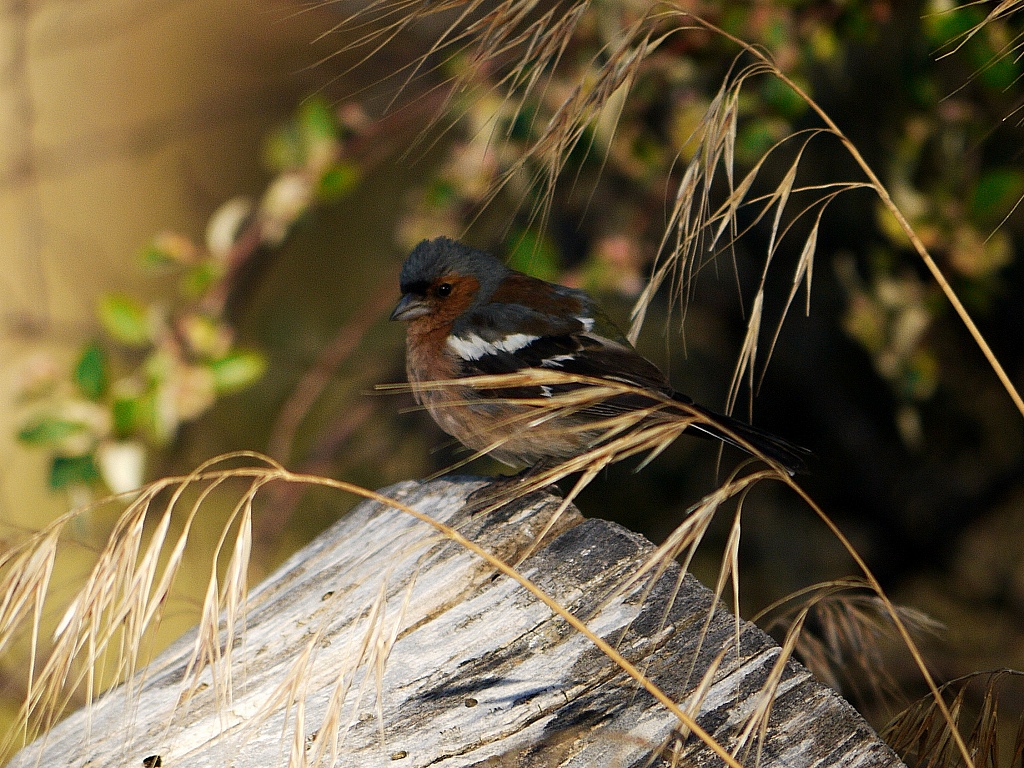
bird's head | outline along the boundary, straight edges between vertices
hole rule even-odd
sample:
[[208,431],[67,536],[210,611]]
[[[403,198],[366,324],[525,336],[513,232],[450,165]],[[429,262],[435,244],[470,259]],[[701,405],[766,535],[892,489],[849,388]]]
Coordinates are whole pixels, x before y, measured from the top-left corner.
[[496,258],[487,253],[446,238],[423,241],[415,247],[406,260],[400,273],[400,287],[402,298],[390,316],[390,320],[415,321],[425,317],[436,322],[451,322],[472,307],[486,301],[510,270]]

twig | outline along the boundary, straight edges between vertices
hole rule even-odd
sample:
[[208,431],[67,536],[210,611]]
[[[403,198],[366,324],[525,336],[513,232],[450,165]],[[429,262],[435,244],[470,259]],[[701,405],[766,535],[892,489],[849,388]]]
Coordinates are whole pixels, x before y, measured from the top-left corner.
[[293,440],[300,424],[336,373],[338,368],[349,358],[370,327],[379,320],[389,306],[395,302],[397,295],[383,287],[397,284],[398,265],[392,265],[381,280],[382,289],[373,291],[369,299],[353,313],[351,320],[339,329],[333,340],[323,348],[316,362],[304,375],[279,412],[268,446],[269,455],[286,464],[290,458]]

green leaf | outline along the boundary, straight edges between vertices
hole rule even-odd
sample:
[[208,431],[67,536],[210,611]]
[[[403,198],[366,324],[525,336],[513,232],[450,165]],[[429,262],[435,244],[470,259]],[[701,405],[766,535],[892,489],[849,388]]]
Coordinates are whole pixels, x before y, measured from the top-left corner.
[[1018,203],[1024,193],[1024,174],[1017,170],[1008,168],[994,168],[983,173],[972,191],[969,208],[972,219],[984,225],[991,226],[1001,221],[1014,205]]
[[314,98],[308,100],[302,104],[299,111],[298,122],[305,139],[310,143],[326,140],[334,141],[339,137],[340,131],[335,112],[331,105],[324,99]]
[[923,18],[923,28],[930,47],[956,46],[961,36],[969,32],[985,18],[982,9],[972,8],[955,8],[947,12],[926,14]]
[[49,482],[50,488],[54,490],[61,490],[73,484],[86,484],[98,480],[100,476],[93,454],[83,456],[69,457],[58,456],[53,458],[50,469]]
[[98,307],[100,321],[112,338],[124,344],[132,346],[143,346],[149,343],[149,325],[145,306],[135,298],[121,294],[102,296]]
[[74,381],[83,395],[92,400],[99,400],[106,392],[109,382],[109,376],[106,356],[102,349],[95,343],[91,343],[84,350],[74,370]]
[[508,135],[510,140],[515,141],[525,141],[530,138],[531,128],[534,123],[537,109],[532,106],[523,106],[515,115],[508,129]]
[[785,19],[781,17],[775,17],[769,19],[764,26],[763,32],[765,43],[769,49],[778,50],[788,47],[791,41],[791,37],[790,28]]
[[265,371],[267,363],[265,358],[260,352],[243,350],[231,353],[219,360],[210,363],[208,367],[213,374],[216,391],[220,394],[234,392],[249,386],[261,378]]
[[335,201],[345,196],[357,186],[360,179],[360,173],[358,167],[350,163],[338,162],[324,172],[320,177],[317,190],[317,197],[323,201],[328,202]]
[[152,443],[159,446],[165,444],[173,435],[173,427],[168,427],[161,418],[161,412],[158,406],[156,390],[149,390],[133,399],[131,406],[125,405],[122,415],[125,419],[131,417],[134,421],[132,428],[134,434],[140,434]]
[[437,179],[427,185],[424,196],[425,201],[428,206],[434,208],[443,208],[451,205],[458,201],[459,196],[458,191],[453,183],[447,180]]
[[114,399],[112,407],[113,433],[118,437],[123,438],[133,435],[140,424],[142,407],[139,398],[133,397],[123,397]]
[[263,152],[263,158],[264,162],[270,170],[278,172],[302,166],[303,154],[299,133],[294,125],[289,125],[278,129],[270,133],[264,141]]
[[789,134],[790,130],[789,126],[785,121],[778,118],[756,117],[740,128],[737,136],[735,153],[738,161],[752,166],[760,159],[785,136]]
[[508,260],[508,264],[511,268],[528,273],[538,278],[549,281],[557,281],[560,276],[561,272],[557,247],[552,240],[529,230],[523,230],[513,234],[513,247]]
[[209,290],[223,274],[223,270],[219,263],[213,260],[207,260],[190,267],[184,274],[181,281],[181,291],[187,298],[199,298]]
[[990,89],[995,92],[1002,92],[1008,90],[1019,80],[1021,73],[1018,59],[1004,51],[997,51],[988,44],[978,40],[976,46],[972,47],[971,54],[971,59],[977,71],[979,80]]
[[[789,120],[794,120],[806,112],[809,107],[796,91],[780,79],[773,77],[767,77],[762,88],[762,96],[766,103],[773,107],[779,114]],[[801,78],[794,76],[794,82],[806,92],[810,92],[810,84]]]
[[83,423],[50,416],[44,416],[22,428],[18,434],[18,440],[31,445],[51,445],[62,441],[71,436],[84,432],[88,428]]
[[141,251],[140,258],[143,266],[150,268],[165,268],[169,266],[192,264],[200,257],[200,251],[196,244],[187,236],[173,232],[163,232],[156,235]]
[[139,255],[140,262],[144,267],[153,269],[166,267],[175,264],[175,261],[167,251],[161,248],[154,242],[151,242],[142,248]]

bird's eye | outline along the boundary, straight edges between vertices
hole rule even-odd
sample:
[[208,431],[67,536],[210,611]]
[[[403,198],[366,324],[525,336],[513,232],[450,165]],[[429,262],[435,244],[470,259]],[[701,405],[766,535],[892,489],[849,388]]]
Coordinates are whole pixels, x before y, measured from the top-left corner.
[[437,296],[441,298],[446,298],[451,294],[452,290],[452,285],[449,283],[443,283],[437,286],[436,291]]

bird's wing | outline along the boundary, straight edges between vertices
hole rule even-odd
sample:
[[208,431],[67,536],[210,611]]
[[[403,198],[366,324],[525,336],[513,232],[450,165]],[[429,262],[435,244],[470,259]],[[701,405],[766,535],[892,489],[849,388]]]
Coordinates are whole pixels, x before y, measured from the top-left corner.
[[[671,390],[662,372],[633,349],[625,340],[611,339],[592,331],[595,326],[602,327],[607,323],[605,318],[594,318],[588,308],[578,316],[553,315],[517,304],[487,304],[474,311],[460,327],[455,327],[447,343],[460,361],[463,375],[486,375],[518,373],[528,369],[546,370],[625,384],[671,396]],[[481,397],[532,398],[555,395],[588,386],[584,383],[566,383],[544,386],[494,389],[481,392]],[[586,415],[602,417],[651,405],[651,399],[639,395],[623,394],[609,398],[586,409]]]

